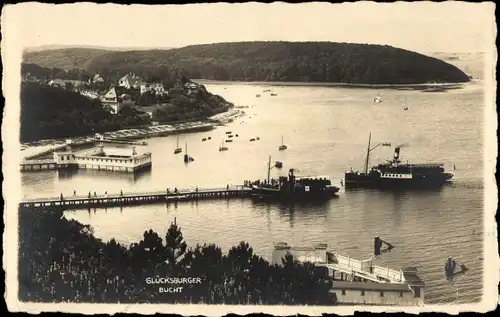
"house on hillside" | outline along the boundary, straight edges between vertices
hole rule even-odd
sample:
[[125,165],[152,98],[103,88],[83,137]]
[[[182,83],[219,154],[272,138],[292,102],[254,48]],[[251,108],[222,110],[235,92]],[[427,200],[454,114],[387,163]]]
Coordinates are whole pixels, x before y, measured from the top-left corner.
[[99,97],[99,95],[97,91],[92,90],[82,89],[83,90],[79,90],[80,94],[88,98],[93,99],[98,99]]
[[174,86],[174,87],[169,89],[168,94],[169,96],[184,95],[185,93],[185,89],[183,85],[179,82],[177,82]]
[[118,86],[126,88],[126,89],[135,88],[137,89],[144,83],[141,78],[132,73],[129,73],[124,76],[118,81]]
[[196,83],[192,82],[187,82],[184,86],[186,92],[186,96],[187,95],[197,94],[199,91],[199,87]]
[[70,85],[75,88],[81,88],[86,86],[86,84],[84,81],[76,80],[69,80],[57,79],[53,79],[47,84],[50,86],[56,87],[65,88],[69,85]]
[[155,83],[149,84],[145,83],[140,85],[140,93],[143,94],[149,92],[153,92],[157,95],[163,94],[165,93],[165,89],[162,83]]
[[95,83],[104,83],[104,78],[99,74],[95,74],[93,78],[92,77],[92,82]]
[[115,87],[111,87],[111,88],[101,99],[101,101],[104,107],[108,109],[112,114],[117,114],[119,110],[119,104],[120,106],[119,100],[116,89]]

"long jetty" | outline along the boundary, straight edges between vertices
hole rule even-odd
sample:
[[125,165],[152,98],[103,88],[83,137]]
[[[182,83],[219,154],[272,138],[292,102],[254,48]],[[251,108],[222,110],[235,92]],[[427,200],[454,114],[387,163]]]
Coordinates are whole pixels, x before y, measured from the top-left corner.
[[74,196],[76,195],[44,198],[25,199],[19,203],[19,207],[26,208],[61,207],[67,209],[102,208],[161,203],[166,203],[184,201],[191,201],[205,199],[230,198],[240,197],[243,198],[251,195],[251,188],[240,185],[237,186],[234,185],[221,188],[201,189],[183,189],[175,191],[171,189],[167,192],[167,190],[154,192],[132,193],[123,193],[103,195],[96,195],[92,192],[85,196]]

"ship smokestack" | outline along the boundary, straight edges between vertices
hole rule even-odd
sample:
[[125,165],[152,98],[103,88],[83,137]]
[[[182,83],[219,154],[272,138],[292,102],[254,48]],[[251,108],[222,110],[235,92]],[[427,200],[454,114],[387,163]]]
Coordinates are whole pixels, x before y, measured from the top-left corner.
[[398,161],[399,159],[400,149],[398,146],[396,149],[395,147],[394,156],[394,161]]

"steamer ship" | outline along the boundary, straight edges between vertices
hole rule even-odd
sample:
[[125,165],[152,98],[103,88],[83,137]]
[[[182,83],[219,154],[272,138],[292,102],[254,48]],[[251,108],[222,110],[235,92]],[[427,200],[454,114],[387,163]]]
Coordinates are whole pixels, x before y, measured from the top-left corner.
[[330,180],[327,176],[305,177],[297,177],[295,174],[296,169],[290,169],[287,177],[283,176],[276,179],[270,179],[270,171],[273,167],[271,164],[271,157],[269,157],[267,180],[254,182],[252,186],[252,196],[258,198],[265,199],[265,198],[289,200],[325,199],[333,197],[338,192],[340,188],[332,185]]
[[443,186],[452,179],[454,173],[445,171],[444,164],[440,163],[416,164],[402,163],[400,157],[401,146],[396,147],[394,151],[394,158],[385,163],[373,166],[368,170],[370,152],[384,143],[379,143],[371,149],[371,135],[370,133],[364,171],[362,172],[350,170],[345,172],[345,188],[360,188],[403,189],[425,189],[438,188]]

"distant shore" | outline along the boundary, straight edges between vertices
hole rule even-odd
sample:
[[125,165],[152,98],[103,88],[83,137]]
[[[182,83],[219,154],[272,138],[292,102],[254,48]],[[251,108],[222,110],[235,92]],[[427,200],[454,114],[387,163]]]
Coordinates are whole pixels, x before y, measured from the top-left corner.
[[471,82],[443,83],[433,83],[411,84],[366,84],[344,83],[322,82],[277,82],[255,81],[246,82],[244,81],[224,81],[204,79],[191,79],[195,82],[201,84],[224,85],[250,85],[273,86],[307,86],[330,87],[357,88],[379,89],[388,88],[432,88],[436,87],[445,88],[451,88],[467,84]]

